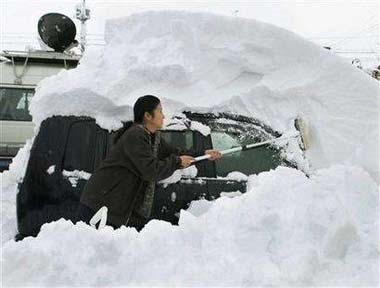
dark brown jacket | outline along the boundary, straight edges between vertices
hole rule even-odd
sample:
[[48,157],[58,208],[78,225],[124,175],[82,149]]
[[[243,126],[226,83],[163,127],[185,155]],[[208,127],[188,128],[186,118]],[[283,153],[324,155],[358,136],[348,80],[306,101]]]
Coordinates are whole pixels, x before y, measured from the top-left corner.
[[111,149],[106,157],[84,187],[81,197],[80,202],[96,211],[103,206],[108,207],[108,221],[116,226],[120,226],[126,224],[136,204],[139,194],[144,193],[145,187],[149,181],[158,181],[166,178],[172,175],[175,170],[181,168],[181,160],[178,155],[189,155],[196,156],[193,151],[186,151],[170,145],[161,137],[158,149],[158,158],[153,157],[152,145],[155,135],[150,133],[141,125],[137,124],[133,124],[121,137]]

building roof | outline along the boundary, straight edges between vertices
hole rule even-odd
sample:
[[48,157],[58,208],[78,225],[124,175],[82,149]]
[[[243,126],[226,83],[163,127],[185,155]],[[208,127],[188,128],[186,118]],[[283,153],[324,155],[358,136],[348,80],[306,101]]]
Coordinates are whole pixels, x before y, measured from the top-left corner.
[[0,55],[2,57],[4,57],[10,60],[13,58],[15,62],[21,61],[25,61],[26,58],[28,58],[28,62],[40,62],[51,63],[58,62],[62,63],[64,61],[73,62],[77,63],[82,56],[70,55],[63,53],[52,51],[37,50],[35,51],[18,51],[4,50]]

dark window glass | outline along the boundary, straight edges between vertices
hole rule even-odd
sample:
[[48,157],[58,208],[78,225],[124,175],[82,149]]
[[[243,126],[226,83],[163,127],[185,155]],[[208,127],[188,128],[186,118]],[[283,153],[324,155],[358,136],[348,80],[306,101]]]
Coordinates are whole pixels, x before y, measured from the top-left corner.
[[192,131],[184,130],[186,131],[169,131],[171,130],[165,131],[166,130],[162,131],[162,136],[165,140],[165,141],[173,146],[188,150],[193,148],[193,135]]
[[70,129],[65,152],[63,169],[71,171],[72,170],[77,170],[84,171],[88,172],[93,170],[96,134],[96,127],[94,123],[89,121],[81,121],[73,124]]
[[[236,152],[228,155],[224,155],[222,159],[220,159],[215,162],[217,175],[223,177],[233,171],[238,171],[247,175],[259,173],[263,171],[267,171],[276,167],[281,164],[281,151],[272,147],[260,147],[254,149]],[[241,137],[241,135],[225,132],[217,132],[215,131],[211,133],[213,148],[219,150],[224,150],[239,146],[258,142],[253,138]]]
[[6,88],[2,87],[4,88],[0,88],[0,120],[26,121],[30,121],[33,119],[29,113],[29,106],[31,99],[34,94],[34,89],[10,88]]

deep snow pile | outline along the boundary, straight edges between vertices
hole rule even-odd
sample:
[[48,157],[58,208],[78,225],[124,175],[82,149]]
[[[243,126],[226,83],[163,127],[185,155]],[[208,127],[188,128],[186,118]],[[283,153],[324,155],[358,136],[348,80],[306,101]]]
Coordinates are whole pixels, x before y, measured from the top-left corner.
[[[104,52],[87,51],[78,68],[60,73],[41,82],[32,101],[31,110],[37,129],[41,121],[52,115],[86,115],[96,118],[97,123],[108,130],[120,127],[120,121],[131,118],[131,106],[138,96],[154,93],[164,100],[164,108],[167,118],[187,106],[194,110],[236,113],[256,117],[280,132],[287,133],[291,128],[293,118],[299,114],[310,123],[311,149],[305,154],[313,171],[309,179],[298,170],[284,168],[249,176],[249,191],[242,195],[237,191],[232,197],[223,197],[212,202],[203,200],[192,203],[188,211],[181,211],[179,227],[160,221],[152,221],[139,234],[133,229],[122,228],[111,233],[111,227],[98,232],[86,225],[75,225],[63,220],[45,225],[37,238],[28,238],[16,243],[11,240],[16,230],[15,209],[16,184],[23,176],[30,144],[20,150],[9,172],[2,174],[3,281],[4,285],[134,285],[260,285],[378,285],[379,251],[378,246],[378,169],[379,87],[377,82],[335,56],[290,32],[271,25],[247,19],[171,11],[167,12],[149,12],[109,21],[106,28],[106,46]],[[243,179],[244,175],[234,173],[230,176]],[[167,182],[177,181],[178,174]],[[203,132],[205,127],[192,127]],[[193,176],[197,171],[186,171]]]
[[23,148],[19,150],[18,154],[13,158],[13,162],[11,163],[9,171],[4,171],[4,173],[0,173],[0,183],[1,191],[0,189],[1,197],[1,234],[2,238],[1,245],[7,241],[14,238],[17,233],[16,210],[16,204],[17,186],[19,182],[21,182],[26,169],[30,151],[34,139],[29,139],[26,143]]
[[75,225],[68,221],[61,220],[43,226],[38,238],[29,237],[18,243],[9,240],[3,248],[3,285],[54,286],[80,286],[157,285],[165,287],[169,285],[225,286],[280,285],[324,285],[363,286],[376,285],[378,278],[378,239],[377,235],[378,187],[367,173],[358,167],[334,166],[329,169],[321,170],[309,179],[300,171],[282,167],[270,172],[264,172],[257,176],[250,176],[248,193],[232,198],[222,197],[202,207],[203,213],[196,213],[196,208],[181,212],[179,226],[175,226],[163,221],[153,220],[138,234],[134,228],[122,228],[115,231],[108,226],[102,230],[96,230],[82,223]]
[[98,123],[105,128],[110,129],[120,126],[120,120],[131,117],[130,109],[137,97],[146,94],[154,94],[166,99],[163,110],[168,114],[181,110],[185,106],[198,106],[215,111],[229,111],[258,118],[278,131],[285,132],[293,124],[291,120],[299,115],[309,122],[311,131],[311,149],[306,153],[312,168],[316,169],[339,163],[363,166],[379,182],[378,160],[379,112],[379,82],[322,48],[286,30],[250,19],[171,11],[161,12],[148,12],[108,21],[105,30],[106,47],[103,52],[87,53],[77,69],[63,72],[55,76],[43,80],[31,104],[31,111],[37,124],[47,117],[56,114],[88,115],[96,118]]

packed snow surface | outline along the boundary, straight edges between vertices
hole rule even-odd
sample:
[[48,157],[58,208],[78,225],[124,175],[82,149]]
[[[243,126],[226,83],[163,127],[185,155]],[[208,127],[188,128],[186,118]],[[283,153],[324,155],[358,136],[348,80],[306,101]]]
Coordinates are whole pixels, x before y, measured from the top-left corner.
[[[247,194],[235,192],[227,197],[226,193],[214,201],[199,200],[192,203],[188,210],[181,210],[178,227],[162,221],[153,220],[139,233],[130,228],[96,230],[82,223],[75,225],[63,219],[43,226],[39,236],[14,243],[12,239],[16,233],[16,201],[17,183],[22,180],[28,159],[31,142],[21,149],[8,172],[1,174],[2,196],[2,282],[8,286],[111,286],[126,285],[267,286],[311,285],[378,286],[379,272],[378,224],[379,218],[379,152],[379,83],[327,51],[289,31],[250,19],[171,11],[161,12],[148,12],[108,21],[106,27],[106,46],[104,51],[86,51],[78,68],[61,72],[40,82],[30,107],[37,133],[41,121],[53,115],[73,115],[94,117],[99,125],[110,130],[121,127],[121,121],[131,119],[131,107],[138,96],[152,94],[161,97],[167,119],[187,109],[203,112],[230,112],[257,118],[274,129],[285,134],[292,132],[293,119],[299,115],[309,124],[311,148],[305,154],[312,170],[308,178],[301,171],[282,167],[255,175],[243,175],[237,171],[227,176],[231,180],[248,180]],[[207,128],[193,122],[190,127],[208,136]],[[178,171],[166,184],[179,181]],[[183,122],[172,125],[173,129],[184,129]],[[196,171],[191,169],[185,173],[196,176]]]
[[123,227],[114,231],[108,226],[102,230],[96,230],[82,223],[75,225],[63,219],[43,226],[38,238],[29,237],[20,242],[8,241],[3,248],[3,285],[54,286],[81,286],[156,285],[165,287],[169,285],[198,286],[309,285],[341,285],[345,286],[374,285],[378,279],[378,239],[377,235],[378,213],[378,186],[365,171],[358,167],[334,166],[328,169],[320,170],[309,179],[299,170],[281,167],[273,171],[250,176],[248,184],[248,192],[234,198],[222,197],[206,205],[202,202],[203,213],[182,210],[177,227],[163,221],[153,220],[139,233],[133,228]]

